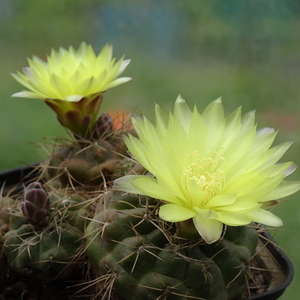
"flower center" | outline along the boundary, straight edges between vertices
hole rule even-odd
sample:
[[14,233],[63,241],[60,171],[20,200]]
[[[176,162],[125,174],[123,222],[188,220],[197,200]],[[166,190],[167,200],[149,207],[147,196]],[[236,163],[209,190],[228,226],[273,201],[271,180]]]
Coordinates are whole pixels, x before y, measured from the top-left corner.
[[187,166],[183,168],[183,178],[188,187],[188,181],[194,181],[199,188],[203,193],[202,199],[196,199],[201,201],[201,206],[205,206],[208,202],[212,198],[221,193],[225,183],[225,175],[223,170],[217,168],[218,163],[211,158],[199,158],[199,152],[195,151],[186,158],[189,162]]

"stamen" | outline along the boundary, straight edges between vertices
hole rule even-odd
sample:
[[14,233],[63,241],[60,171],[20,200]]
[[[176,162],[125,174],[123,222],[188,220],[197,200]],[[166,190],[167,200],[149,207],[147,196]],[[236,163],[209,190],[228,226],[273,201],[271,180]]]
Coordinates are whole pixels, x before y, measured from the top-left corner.
[[[190,161],[186,167],[183,167],[182,173],[183,177],[183,181],[186,185],[189,180],[193,180],[197,185],[204,193],[203,199],[199,199],[201,204],[201,206],[205,206],[212,198],[221,193],[225,183],[225,175],[223,170],[217,168],[218,163],[211,158],[199,158],[199,152],[195,151],[187,156],[189,161]],[[190,158],[194,158],[191,162]]]

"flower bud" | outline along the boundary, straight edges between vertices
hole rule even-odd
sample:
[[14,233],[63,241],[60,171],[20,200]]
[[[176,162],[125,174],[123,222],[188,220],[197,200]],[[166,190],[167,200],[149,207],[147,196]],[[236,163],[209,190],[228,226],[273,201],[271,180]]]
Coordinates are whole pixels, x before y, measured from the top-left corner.
[[102,113],[102,114],[95,123],[93,129],[92,128],[93,136],[96,139],[101,138],[104,134],[108,134],[112,132],[113,130],[113,120],[110,116],[110,115],[106,113]]
[[38,182],[34,182],[30,184],[24,191],[23,196],[23,200],[21,204],[21,209],[24,216],[27,221],[32,225],[34,230],[38,230],[42,227],[46,226],[48,222],[49,217],[48,217],[50,210],[50,200],[47,192],[44,188],[42,184]]

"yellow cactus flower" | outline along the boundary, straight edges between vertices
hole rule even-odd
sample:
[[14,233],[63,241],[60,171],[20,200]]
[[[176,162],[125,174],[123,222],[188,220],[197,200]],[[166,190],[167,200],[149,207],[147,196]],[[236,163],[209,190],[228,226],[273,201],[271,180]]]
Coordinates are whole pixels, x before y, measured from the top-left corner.
[[97,119],[102,98],[102,93],[107,90],[130,80],[132,78],[126,77],[117,78],[125,69],[131,60],[123,60],[123,58],[116,62],[112,57],[112,45],[106,45],[96,57],[92,46],[83,42],[76,52],[72,46],[67,50],[61,47],[58,52],[53,49],[46,62],[35,56],[31,59],[28,59],[29,67],[23,69],[23,73],[19,72],[12,75],[16,80],[29,90],[13,94],[13,97],[38,98],[44,100],[56,113],[60,122],[66,127],[76,132],[85,133],[88,127],[92,126]]
[[160,207],[159,214],[162,219],[171,222],[180,222],[177,228],[190,228],[190,222],[207,243],[215,242],[221,237],[224,225],[239,226],[257,222],[272,226],[282,226],[282,220],[266,209],[275,203],[277,199],[290,195],[300,189],[300,182],[285,182],[284,177],[294,171],[295,165],[290,162],[282,163],[277,163],[292,143],[285,143],[275,147],[271,147],[276,135],[273,129],[267,128],[256,130],[254,111],[242,116],[240,107],[225,118],[222,104],[220,99],[214,101],[200,114],[196,107],[191,111],[184,100],[179,96],[175,104],[174,113],[166,114],[156,105],[156,124],[152,124],[147,118],[139,119],[133,119],[133,124],[139,138],[129,135],[126,139],[126,144],[133,157],[151,173],[151,175],[128,175],[114,181],[116,187],[127,192],[141,194],[162,200],[164,204]]

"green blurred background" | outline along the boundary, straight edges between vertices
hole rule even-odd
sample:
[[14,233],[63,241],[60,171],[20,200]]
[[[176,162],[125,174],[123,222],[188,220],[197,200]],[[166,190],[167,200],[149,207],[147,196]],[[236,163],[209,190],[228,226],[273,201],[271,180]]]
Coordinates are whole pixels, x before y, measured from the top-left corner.
[[[123,75],[133,77],[132,81],[107,92],[104,99],[103,110],[126,109],[153,116],[154,102],[166,109],[170,109],[179,93],[192,106],[196,103],[200,111],[212,100],[221,97],[228,112],[242,104],[244,112],[256,109],[259,127],[269,126],[279,130],[277,143],[291,139],[295,142],[282,161],[292,160],[300,165],[300,84],[300,0],[203,0],[199,1],[187,0],[144,1],[134,0],[119,1],[81,0],[56,1],[52,0],[0,0],[0,57],[1,61],[0,76],[1,95],[0,110],[0,140],[1,146],[0,171],[44,159],[47,154],[40,146],[45,137],[62,136],[68,135],[57,121],[54,114],[41,100],[10,98],[11,94],[24,89],[9,75],[27,65],[26,58],[35,55],[45,58],[52,48],[73,46],[77,48],[82,40],[92,44],[97,53],[107,43],[113,43],[115,57],[119,58],[123,55],[133,60]],[[288,253],[295,266],[295,279],[281,299],[289,300],[296,299],[300,293],[300,243],[299,239],[300,213],[298,206],[299,192],[274,209],[284,221],[283,229],[274,232],[276,239]],[[300,170],[290,176],[292,180],[299,180]]]

